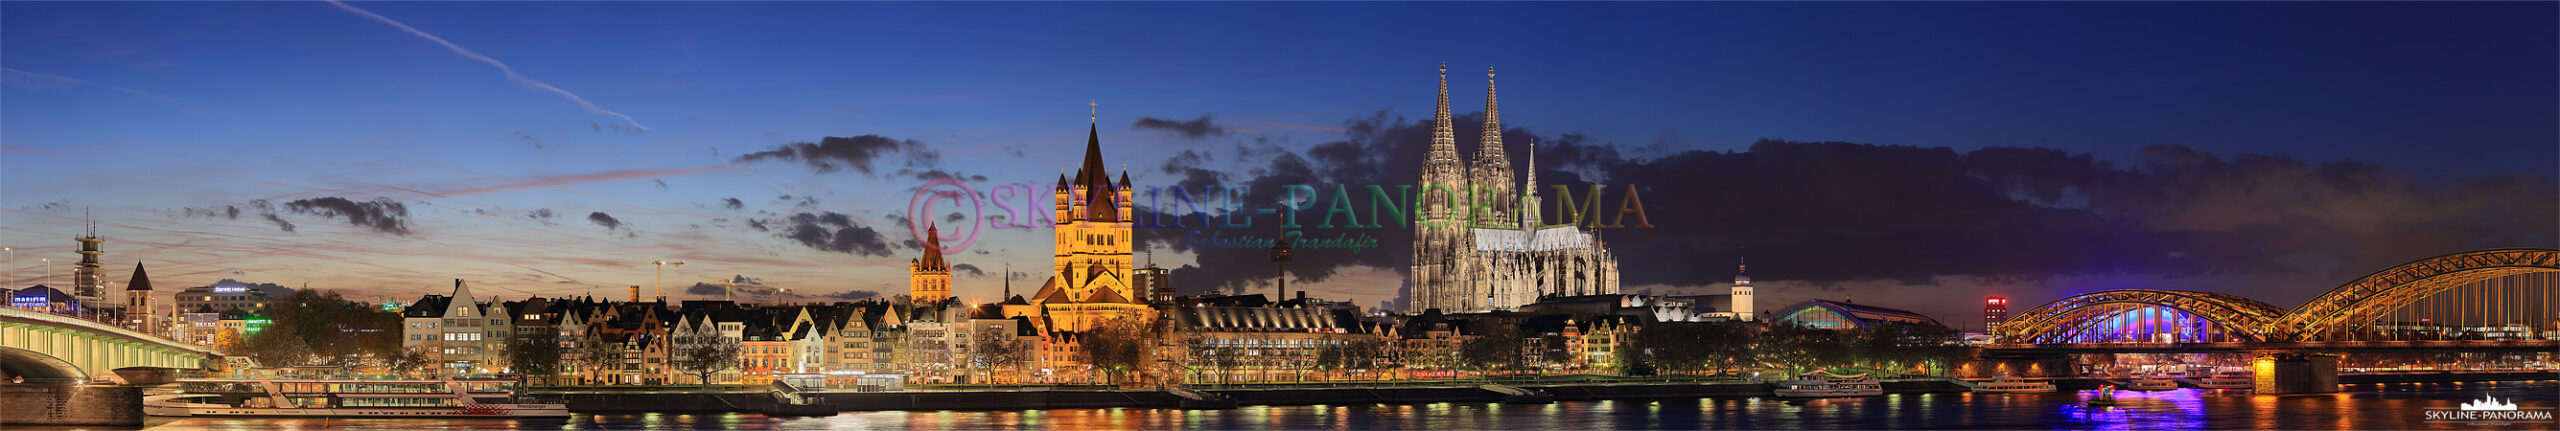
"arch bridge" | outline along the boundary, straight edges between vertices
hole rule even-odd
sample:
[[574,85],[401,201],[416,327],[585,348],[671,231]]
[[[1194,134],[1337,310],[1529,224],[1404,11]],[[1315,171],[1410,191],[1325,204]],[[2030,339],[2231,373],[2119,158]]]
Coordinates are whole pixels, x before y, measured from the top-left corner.
[[0,382],[22,377],[26,379],[81,382],[96,380],[119,369],[138,367],[193,369],[209,368],[218,355],[207,349],[115,326],[61,315],[0,307]]
[[2377,271],[2340,286],[2288,311],[2256,300],[2220,293],[2140,289],[2109,290],[2070,296],[2027,310],[2001,323],[1993,330],[2004,342],[2054,344],[2094,341],[2197,343],[2298,343],[2327,341],[2427,298],[2465,285],[2512,275],[2560,271],[2560,249],[2511,248],[2469,251],[2428,258]]

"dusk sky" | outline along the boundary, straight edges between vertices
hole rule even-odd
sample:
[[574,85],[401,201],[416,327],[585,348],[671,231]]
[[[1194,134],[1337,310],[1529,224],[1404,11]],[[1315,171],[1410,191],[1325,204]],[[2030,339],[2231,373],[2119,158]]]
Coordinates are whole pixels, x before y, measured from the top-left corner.
[[[1607,231],[1630,291],[1720,288],[1747,255],[1766,310],[1815,296],[1914,309],[1962,325],[1984,294],[2007,294],[2024,306],[2091,289],[2145,287],[2233,292],[2287,308],[2364,273],[2419,258],[2479,248],[2560,245],[2560,10],[2552,3],[1560,3],[561,3],[247,2],[4,3],[0,11],[0,244],[16,249],[12,287],[46,283],[44,257],[65,286],[85,212],[106,239],[108,280],[123,282],[139,260],[164,290],[231,278],[410,301],[466,278],[484,296],[623,295],[623,285],[655,285],[655,259],[687,261],[664,272],[672,296],[706,276],[748,276],[828,299],[905,293],[906,261],[919,253],[902,223],[910,197],[929,178],[1044,185],[1082,160],[1086,127],[1098,129],[1105,161],[1140,185],[1254,184],[1257,197],[1276,196],[1278,184],[1411,184],[1427,140],[1437,66],[1445,61],[1461,146],[1473,146],[1492,66],[1515,168],[1535,137],[1541,185],[1595,183],[1641,188],[1655,229]],[[1308,251],[1293,287],[1373,306],[1402,294],[1410,230],[1308,231],[1309,236],[1372,235],[1386,244],[1361,252]],[[1035,275],[1050,261],[1047,230],[986,230],[971,249],[955,254],[957,297],[995,301],[1004,266]],[[1187,229],[1140,230],[1187,291],[1260,287],[1270,276],[1261,250],[1181,249]],[[1269,217],[1237,235],[1277,232]]]

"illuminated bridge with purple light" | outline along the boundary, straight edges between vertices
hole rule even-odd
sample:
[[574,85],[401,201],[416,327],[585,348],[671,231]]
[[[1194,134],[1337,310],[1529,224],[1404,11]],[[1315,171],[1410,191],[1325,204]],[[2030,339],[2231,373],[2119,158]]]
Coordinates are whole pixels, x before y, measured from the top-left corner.
[[[2459,349],[2463,347],[2546,349],[2553,347],[2551,332],[2542,328],[2560,308],[2560,283],[2546,273],[2560,272],[2560,250],[2520,248],[2470,251],[2424,259],[2378,271],[2341,286],[2288,311],[2257,300],[2221,293],[2143,289],[2108,290],[2066,297],[2012,316],[1994,329],[2002,343],[2119,351],[2137,347],[2217,350],[2251,346],[2285,349]],[[2446,343],[2473,340],[2493,343]]]

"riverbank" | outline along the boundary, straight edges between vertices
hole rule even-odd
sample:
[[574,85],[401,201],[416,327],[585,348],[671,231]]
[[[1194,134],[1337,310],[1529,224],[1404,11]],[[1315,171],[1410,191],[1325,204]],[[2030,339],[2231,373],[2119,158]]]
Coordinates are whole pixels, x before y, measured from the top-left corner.
[[[847,411],[936,410],[1032,410],[1102,408],[1180,408],[1182,398],[1162,391],[1067,388],[993,388],[878,392],[822,392],[813,394]],[[1505,395],[1477,387],[1481,382],[1465,381],[1434,385],[1406,385],[1382,387],[1329,386],[1231,387],[1193,387],[1198,391],[1225,397],[1239,405],[1254,406],[1463,403],[1499,403]],[[547,401],[565,403],[572,411],[582,413],[707,412],[755,411],[771,405],[772,399],[762,393],[722,388],[700,393],[668,388],[643,391],[586,390],[536,390],[532,394]],[[1772,396],[1767,384],[1732,381],[1699,382],[1576,382],[1566,383],[1504,382],[1508,386],[1545,392],[1558,401],[1639,400],[1753,397]],[[2354,374],[2341,376],[2341,383],[2404,383],[2560,380],[2560,372],[2505,372],[2489,373]],[[1962,393],[1968,389],[1947,381],[1936,379],[1885,380],[1887,393]],[[2102,383],[2092,379],[2057,379],[2053,381],[2064,390],[2094,389]]]
[[[1027,410],[1089,408],[1180,408],[1182,398],[1166,392],[1092,389],[952,390],[889,392],[822,392],[813,394],[847,411],[922,410]],[[1448,385],[1380,387],[1297,387],[1194,389],[1233,400],[1238,405],[1403,404],[1503,402],[1504,394],[1479,388],[1477,382],[1452,382]],[[737,392],[692,393],[661,391],[617,393],[612,391],[536,391],[533,395],[550,402],[559,402],[580,413],[709,412],[756,411],[772,405],[772,398],[761,393]],[[1742,382],[1681,382],[1677,383],[1582,383],[1560,384],[1514,383],[1510,386],[1548,393],[1557,401],[1636,400],[1771,396],[1767,384]],[[1949,382],[1934,379],[1884,381],[1888,393],[1961,393],[1966,389]]]

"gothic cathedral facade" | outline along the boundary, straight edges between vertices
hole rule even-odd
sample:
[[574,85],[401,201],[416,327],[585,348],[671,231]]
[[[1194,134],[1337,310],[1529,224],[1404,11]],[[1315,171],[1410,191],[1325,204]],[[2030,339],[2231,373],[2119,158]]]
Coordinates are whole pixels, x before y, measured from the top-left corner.
[[1524,185],[1514,187],[1511,164],[1503,148],[1498,108],[1490,69],[1484,121],[1479,144],[1471,161],[1461,161],[1453,131],[1445,65],[1441,69],[1434,132],[1420,179],[1412,280],[1413,310],[1438,309],[1449,314],[1512,310],[1547,296],[1575,296],[1619,293],[1618,262],[1601,241],[1597,231],[1585,231],[1574,225],[1543,225],[1539,212],[1533,142]]

